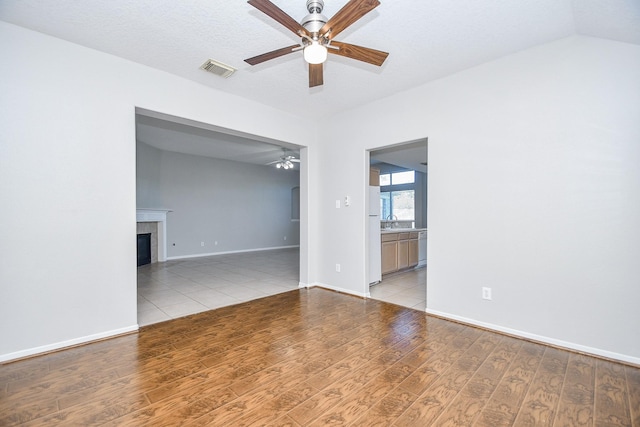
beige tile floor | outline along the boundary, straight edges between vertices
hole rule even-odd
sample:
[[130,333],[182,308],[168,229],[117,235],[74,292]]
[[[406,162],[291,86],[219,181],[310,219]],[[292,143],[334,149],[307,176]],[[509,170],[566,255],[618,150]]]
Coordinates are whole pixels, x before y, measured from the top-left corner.
[[[299,285],[299,249],[286,249],[223,255],[167,261],[138,267],[138,324],[142,326],[243,302],[297,289]],[[370,288],[371,298],[421,310],[425,310],[426,292],[426,267],[402,273],[386,276],[382,282]]]
[[384,276],[382,281],[378,284],[370,287],[371,298],[391,303],[424,311],[426,307],[426,267],[416,269]]
[[175,260],[138,267],[137,287],[138,291],[138,324],[142,326],[263,297],[297,289],[299,284],[299,250],[295,248],[284,249]]

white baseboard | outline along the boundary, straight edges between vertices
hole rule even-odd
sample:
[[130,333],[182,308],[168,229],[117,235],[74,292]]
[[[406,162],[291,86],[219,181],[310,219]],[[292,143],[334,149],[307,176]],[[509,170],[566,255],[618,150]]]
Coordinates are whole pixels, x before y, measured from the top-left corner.
[[426,308],[426,313],[447,319],[491,330],[541,343],[576,351],[618,361],[624,362],[635,365],[640,365],[640,358],[621,354],[600,349],[586,346],[535,334],[496,325],[438,311]]
[[364,298],[366,298],[366,293],[359,293],[352,290],[338,287],[318,282],[316,282],[309,284],[304,284],[300,281],[300,287],[304,287],[308,288],[317,287],[323,288],[335,291],[342,293],[348,294]]
[[53,351],[88,343],[137,331],[139,328],[137,324],[131,326],[114,330],[77,338],[70,340],[55,343],[43,346],[36,347],[11,353],[0,355],[0,363],[3,363]]
[[301,247],[298,245],[292,245],[288,246],[284,246],[270,247],[250,249],[230,251],[219,252],[194,254],[177,256],[167,257],[167,260],[174,260],[195,258],[220,255],[231,254],[243,253],[265,251],[283,249],[297,248]]

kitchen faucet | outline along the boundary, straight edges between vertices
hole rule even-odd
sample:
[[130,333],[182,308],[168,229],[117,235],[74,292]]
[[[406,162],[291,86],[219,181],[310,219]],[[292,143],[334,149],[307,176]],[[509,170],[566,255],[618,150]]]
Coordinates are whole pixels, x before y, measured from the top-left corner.
[[386,221],[396,221],[395,223],[391,223],[387,222],[386,226],[384,227],[389,228],[395,228],[393,227],[398,225],[397,224],[398,219],[396,215],[388,215],[386,219],[388,220]]

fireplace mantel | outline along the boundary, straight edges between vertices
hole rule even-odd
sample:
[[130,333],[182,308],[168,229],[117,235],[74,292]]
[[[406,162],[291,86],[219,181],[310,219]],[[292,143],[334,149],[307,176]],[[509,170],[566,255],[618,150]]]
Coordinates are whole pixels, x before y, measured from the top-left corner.
[[172,211],[169,209],[161,209],[139,208],[136,211],[136,222],[159,222],[158,231],[158,261],[162,262],[166,261],[167,254],[166,235],[166,221],[167,213]]

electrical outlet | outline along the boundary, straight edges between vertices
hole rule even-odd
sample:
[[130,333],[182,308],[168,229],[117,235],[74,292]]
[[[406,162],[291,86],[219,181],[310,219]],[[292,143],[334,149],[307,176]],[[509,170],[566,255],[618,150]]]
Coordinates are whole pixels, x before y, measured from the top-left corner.
[[205,246],[205,242],[201,241],[201,247],[204,247]]
[[487,287],[482,287],[482,299],[487,300],[492,300],[492,292],[491,288]]
[[341,266],[340,264],[336,264],[336,272],[341,272]]
[[338,210],[340,207],[341,201],[339,199],[335,201],[335,206]]
[[287,236],[284,236],[284,240],[286,241],[287,240]]

